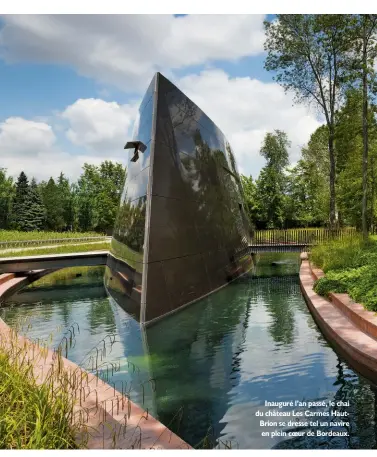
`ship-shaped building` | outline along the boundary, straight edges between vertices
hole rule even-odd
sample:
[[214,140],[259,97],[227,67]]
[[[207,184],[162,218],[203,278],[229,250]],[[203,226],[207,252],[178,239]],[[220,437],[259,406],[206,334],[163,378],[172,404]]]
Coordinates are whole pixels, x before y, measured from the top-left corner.
[[205,113],[161,74],[156,73],[141,103],[132,138],[125,147],[128,152],[127,176],[115,225],[109,258],[105,276],[105,284],[112,297],[127,311],[143,324],[149,324],[219,289],[251,268],[252,260],[248,251],[250,228],[244,209],[243,191],[232,150],[224,135]]

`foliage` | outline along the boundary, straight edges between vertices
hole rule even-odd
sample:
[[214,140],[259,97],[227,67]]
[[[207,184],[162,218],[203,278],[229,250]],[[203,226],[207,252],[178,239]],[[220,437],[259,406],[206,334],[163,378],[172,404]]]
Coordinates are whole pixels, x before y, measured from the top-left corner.
[[69,418],[72,408],[72,403],[66,390],[62,389],[52,389],[48,381],[38,386],[33,374],[30,364],[23,357],[12,359],[9,353],[0,347],[0,391],[1,395],[0,410],[0,449],[68,449],[77,448],[75,441],[75,431],[70,425]]
[[23,215],[22,229],[25,231],[37,231],[42,229],[44,225],[46,218],[46,212],[39,189],[34,179],[33,179],[29,188],[28,191],[24,206]]
[[265,21],[265,30],[266,34],[265,49],[268,53],[265,64],[267,70],[276,72],[275,80],[287,90],[294,93],[298,102],[314,103],[325,118],[329,136],[328,151],[330,164],[329,177],[330,203],[330,225],[334,228],[336,221],[336,198],[335,181],[336,177],[334,144],[335,126],[335,112],[340,103],[343,90],[345,86],[343,77],[347,70],[344,64],[345,55],[350,51],[352,43],[349,32],[353,27],[348,15],[279,14],[276,21],[271,22]]
[[258,202],[256,194],[257,192],[256,184],[253,181],[252,175],[248,177],[244,175],[240,176],[243,191],[245,206],[245,210],[250,222],[251,222],[253,225],[258,218],[258,215],[260,211],[260,207],[258,206]]
[[321,126],[311,135],[308,145],[302,148],[302,157],[294,167],[289,170],[287,178],[287,191],[286,208],[285,210],[287,219],[302,226],[320,226],[327,225],[329,210],[329,196],[328,192],[329,184],[328,134],[328,130],[325,126]]
[[21,231],[47,230],[60,232],[69,231],[95,231],[111,233],[119,206],[120,196],[124,186],[126,176],[124,167],[119,163],[104,161],[99,166],[84,164],[82,173],[77,183],[70,183],[62,172],[56,180],[52,177],[46,182],[37,183],[33,178],[30,185],[26,173],[22,171],[14,185],[12,178],[7,176],[6,170],[0,168],[0,229],[13,229]]
[[123,189],[125,180],[125,171],[121,164],[115,164],[109,161],[105,161],[98,167],[88,164],[84,164],[83,169],[83,173],[78,181],[77,192],[77,198],[78,218],[79,226],[86,230],[92,229],[109,232],[113,227],[119,204],[121,193]]
[[340,293],[348,293],[353,300],[362,304],[369,310],[377,311],[377,283],[376,279],[377,263],[377,239],[370,237],[366,242],[361,235],[358,237],[346,238],[343,240],[335,240],[326,244],[313,248],[311,255],[311,259],[313,263],[321,268],[326,272],[326,276],[316,281],[314,289],[318,294],[326,296],[331,292]]
[[337,279],[330,278],[326,276],[326,277],[321,278],[315,282],[314,287],[314,291],[318,294],[326,297],[332,292],[343,293],[347,293],[347,287],[343,282],[336,278]]
[[15,230],[0,230],[0,242],[11,241],[18,241],[41,240],[68,239],[75,238],[96,237],[100,237],[104,235],[102,233],[92,232],[60,232],[38,231],[32,231],[27,233]]
[[376,271],[377,263],[375,262],[358,268],[335,271],[331,271],[327,273],[325,277],[321,278],[315,282],[314,291],[320,295],[327,296],[330,292],[337,293],[348,293],[352,299],[356,302],[363,304],[366,309],[373,311],[377,311],[377,290]]
[[0,168],[0,227],[8,227],[11,221],[10,220],[12,212],[12,201],[14,197],[14,191],[13,180],[11,177],[7,177],[5,168]]
[[257,191],[258,205],[260,209],[260,218],[266,222],[268,228],[277,227],[282,227],[284,222],[284,201],[285,179],[284,171],[289,162],[288,159],[288,148],[291,146],[286,133],[276,129],[273,133],[267,133],[265,137],[260,151],[262,156],[266,159],[266,165],[261,171],[257,183]]
[[89,277],[93,277],[103,279],[105,268],[104,266],[92,266],[88,267],[82,266],[80,267],[70,267],[61,269],[53,272],[31,283],[28,287],[30,289],[43,286],[55,286],[61,282],[70,281],[80,276]]
[[25,218],[25,212],[27,209],[27,201],[29,189],[29,183],[26,174],[22,171],[19,176],[15,188],[15,194],[12,207],[11,224],[16,229],[24,231],[28,221]]
[[53,230],[62,231],[66,226],[64,218],[64,207],[62,204],[61,192],[59,188],[56,184],[54,179],[51,177],[47,183],[42,183],[41,185],[43,200],[46,210],[47,215],[46,222],[46,230]]
[[82,244],[66,244],[53,247],[41,247],[37,248],[11,251],[5,251],[7,252],[0,251],[0,257],[4,258],[9,257],[17,257],[38,255],[51,254],[78,253],[77,252],[104,251],[108,251],[110,246],[110,242],[104,242],[103,241],[99,242]]
[[[351,89],[347,91],[344,107],[337,114],[337,119],[335,145],[337,160],[337,173],[338,205],[340,216],[343,223],[355,226],[360,230],[362,227],[362,214],[363,182],[362,158],[363,152],[362,123],[362,94],[360,90],[356,89]],[[376,185],[375,181],[377,161],[377,124],[373,113],[371,110],[368,116],[369,136],[369,167],[367,176],[368,186],[367,226],[372,227],[375,217],[374,204],[374,190]]]
[[318,245],[312,248],[311,255],[311,260],[320,268],[327,272],[331,270],[340,270],[346,268],[357,268],[366,264],[373,259],[377,258],[377,241],[371,238],[365,242],[360,235],[358,236],[354,235],[340,240],[336,239],[332,241]]

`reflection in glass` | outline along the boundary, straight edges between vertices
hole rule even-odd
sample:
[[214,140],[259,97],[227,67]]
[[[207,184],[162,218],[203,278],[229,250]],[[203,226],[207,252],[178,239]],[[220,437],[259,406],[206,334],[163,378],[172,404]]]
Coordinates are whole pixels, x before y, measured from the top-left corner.
[[[111,294],[111,281],[123,281],[122,287],[128,298],[135,297],[140,306],[140,321],[147,323],[198,299],[249,271],[253,261],[248,252],[248,221],[243,212],[243,194],[233,154],[223,134],[205,113],[168,80],[158,73],[149,88],[140,107],[132,138],[146,144],[147,148],[137,161],[128,163],[128,174],[114,231],[111,253],[115,259],[111,260],[112,279],[105,280]],[[141,295],[135,292],[135,271],[141,276]],[[119,267],[128,280],[119,278]],[[134,270],[129,273],[121,261]]]

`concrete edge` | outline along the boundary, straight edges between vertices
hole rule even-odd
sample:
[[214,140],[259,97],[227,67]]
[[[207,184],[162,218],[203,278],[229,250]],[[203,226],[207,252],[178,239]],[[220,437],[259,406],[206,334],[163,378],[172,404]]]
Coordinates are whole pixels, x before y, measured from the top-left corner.
[[308,307],[313,317],[319,328],[325,337],[341,356],[345,358],[352,367],[370,380],[375,384],[377,383],[377,341],[362,331],[341,312],[334,304],[315,293],[313,289],[314,281],[310,265],[308,260],[303,260],[300,269],[300,283],[302,292]]
[[[39,346],[21,335],[16,335],[18,347],[27,351],[28,356],[33,362],[33,371],[38,383],[43,383],[57,364],[71,376],[75,379],[83,379],[84,383],[80,389],[72,392],[76,399],[75,415],[78,420],[85,416],[85,429],[91,429],[89,437],[86,432],[87,448],[92,449],[193,449],[190,445],[184,441],[146,411],[131,401],[128,396],[124,395],[108,384],[71,361],[63,357],[58,359],[57,354],[51,350]],[[15,289],[14,279],[18,279],[17,284],[25,285],[29,282],[29,278],[12,278],[0,285],[0,300],[7,293],[14,293]],[[9,345],[14,332],[0,317],[0,340],[3,345]],[[78,438],[78,443],[82,442],[81,434]],[[114,436],[118,437],[114,445]]]
[[[365,309],[364,306],[353,301],[349,295],[345,293],[330,293],[329,296],[330,301],[349,319],[362,331],[377,340],[377,313]],[[325,274],[321,269],[314,267],[310,263],[309,265],[312,276],[315,281],[325,276]]]

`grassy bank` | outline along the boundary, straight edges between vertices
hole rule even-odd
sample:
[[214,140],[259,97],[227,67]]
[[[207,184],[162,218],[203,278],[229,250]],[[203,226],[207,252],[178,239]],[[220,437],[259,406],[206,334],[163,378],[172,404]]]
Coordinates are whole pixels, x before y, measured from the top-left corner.
[[0,449],[72,449],[77,448],[75,440],[76,429],[70,425],[73,409],[73,401],[67,387],[58,387],[54,376],[49,376],[43,384],[38,385],[33,373],[32,365],[25,356],[25,350],[17,345],[14,335],[10,344],[0,344]]
[[370,237],[366,242],[360,237],[354,237],[333,241],[317,246],[312,249],[311,258],[312,263],[322,269],[327,275],[315,283],[314,289],[319,295],[327,296],[330,292],[341,293],[348,293],[353,300],[364,305],[365,308],[372,311],[377,311],[377,242],[376,237]]
[[104,234],[93,232],[64,232],[36,231],[26,232],[18,231],[0,230],[0,242],[12,241],[41,240],[66,239],[72,238],[101,237],[106,235]]
[[29,289],[36,288],[43,286],[53,286],[63,284],[68,281],[70,281],[78,277],[91,278],[103,278],[105,270],[105,266],[94,266],[88,267],[82,266],[84,267],[71,267],[62,269],[51,273],[39,279],[28,286]]
[[0,252],[0,258],[14,257],[18,257],[49,254],[53,254],[76,253],[80,252],[101,251],[108,251],[110,247],[110,242],[99,242],[97,243],[86,244],[68,245],[64,245],[52,247],[41,247],[30,249]]

